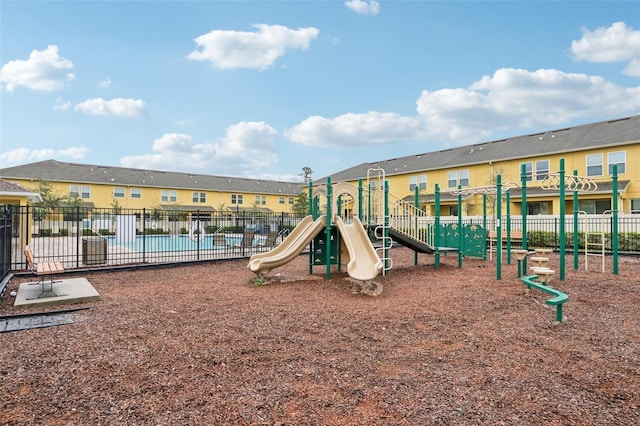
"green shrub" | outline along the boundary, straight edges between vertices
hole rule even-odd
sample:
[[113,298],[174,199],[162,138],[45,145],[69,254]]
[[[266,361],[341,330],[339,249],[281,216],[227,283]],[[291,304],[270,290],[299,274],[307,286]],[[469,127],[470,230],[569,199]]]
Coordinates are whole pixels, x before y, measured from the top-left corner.
[[87,228],[82,230],[82,236],[92,236],[93,234],[92,230]]
[[59,235],[61,236],[65,236],[65,237],[69,235],[69,233],[68,229],[60,229],[59,231]]
[[556,247],[556,235],[554,232],[542,231],[530,231],[528,234],[528,247]]
[[180,230],[180,234],[184,234],[183,235],[188,233],[188,231],[186,227],[181,227]]
[[38,235],[42,237],[52,236],[52,230],[48,228],[43,228],[45,229],[39,229],[39,231]]

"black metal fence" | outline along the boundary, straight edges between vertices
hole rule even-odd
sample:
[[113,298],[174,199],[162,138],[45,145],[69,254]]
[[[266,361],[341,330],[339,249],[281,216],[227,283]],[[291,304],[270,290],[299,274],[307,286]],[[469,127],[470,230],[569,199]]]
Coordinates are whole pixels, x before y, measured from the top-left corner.
[[[0,254],[4,276],[11,271],[23,271],[27,269],[23,250],[25,243],[30,245],[37,261],[60,261],[66,269],[84,269],[201,261],[245,257],[272,249],[302,220],[303,215],[246,211],[199,211],[144,209],[86,209],[79,207],[65,207],[47,211],[27,206],[10,209],[0,220]],[[551,216],[527,216],[527,231],[529,247],[559,247],[560,218]],[[640,254],[640,215],[625,215],[618,218],[619,253]],[[611,249],[612,216],[593,216],[579,217],[581,250],[586,239],[604,238],[607,251]],[[569,249],[573,244],[572,234],[573,230],[572,218],[568,215],[565,224],[566,244]],[[511,230],[522,230],[521,216],[511,216]],[[483,217],[464,217],[463,223],[483,224]],[[456,217],[442,217],[442,223],[458,222]],[[495,229],[495,221],[488,218],[487,229]],[[506,218],[501,224],[505,231]]]
[[32,207],[22,207],[13,211],[12,218],[15,225],[9,240],[11,246],[10,269],[16,271],[27,269],[23,249],[25,243],[30,245],[37,261],[58,260],[67,269],[101,268],[141,264],[191,262],[229,258],[244,257],[271,249],[280,241],[299,223],[304,216],[284,213],[197,211],[145,209],[119,209],[115,215],[113,209],[57,208],[46,212]]
[[12,237],[11,239],[12,231],[12,218],[11,209],[7,209],[0,217],[0,261],[1,265],[0,284],[0,298],[4,294],[8,281],[6,278],[11,270],[11,255],[12,251],[11,249]]

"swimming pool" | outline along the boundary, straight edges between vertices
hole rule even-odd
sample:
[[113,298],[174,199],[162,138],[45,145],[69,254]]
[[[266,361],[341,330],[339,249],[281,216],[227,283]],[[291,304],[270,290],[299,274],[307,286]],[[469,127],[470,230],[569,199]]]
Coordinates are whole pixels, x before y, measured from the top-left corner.
[[[150,235],[144,236],[138,235],[135,240],[126,242],[116,240],[116,238],[111,236],[107,238],[109,246],[126,248],[135,252],[167,252],[190,251],[204,250],[223,249],[240,245],[242,240],[242,234],[225,234],[226,246],[213,246],[213,235],[207,235],[200,241],[195,241],[187,235]],[[251,245],[257,245],[267,236],[256,235]]]

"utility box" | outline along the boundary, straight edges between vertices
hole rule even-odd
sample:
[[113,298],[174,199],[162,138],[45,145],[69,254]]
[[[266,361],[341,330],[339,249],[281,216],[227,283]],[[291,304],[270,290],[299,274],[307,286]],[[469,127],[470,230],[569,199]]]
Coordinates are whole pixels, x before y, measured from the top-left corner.
[[82,257],[84,265],[88,265],[105,264],[107,261],[107,239],[100,237],[86,237],[82,239]]

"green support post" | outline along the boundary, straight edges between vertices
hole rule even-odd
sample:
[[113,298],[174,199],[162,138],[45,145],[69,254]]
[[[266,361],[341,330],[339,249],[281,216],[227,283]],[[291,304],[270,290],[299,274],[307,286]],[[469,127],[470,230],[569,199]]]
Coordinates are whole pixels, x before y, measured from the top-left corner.
[[326,219],[325,241],[326,257],[326,279],[331,279],[331,250],[332,212],[332,192],[331,177],[327,177],[327,196]]
[[507,264],[511,264],[511,229],[510,206],[510,194],[509,190],[505,191],[506,203],[506,219],[507,223],[506,224],[507,246]]
[[617,275],[619,273],[618,266],[618,197],[618,169],[617,165],[613,165],[613,174],[612,189],[613,193],[612,208],[612,234],[611,238],[612,242],[613,274]]
[[[308,208],[308,212],[315,220],[314,213],[314,209],[313,188],[313,184],[309,181],[308,188],[308,199],[309,203]],[[309,252],[309,274],[311,275],[313,274],[314,254],[314,248],[315,250],[314,244],[312,239]]]
[[482,246],[484,247],[483,252],[483,260],[486,260],[487,257],[486,252],[486,242],[488,237],[487,224],[486,210],[487,206],[487,195],[483,193],[482,199],[483,197],[483,227],[485,235],[484,238],[485,244]]
[[501,176],[499,173],[496,180],[496,207],[497,211],[496,216],[496,276],[497,280],[501,280],[501,257],[502,243],[501,222],[502,210],[501,206],[502,194],[502,185]]
[[559,230],[560,236],[559,240],[560,267],[560,280],[565,280],[565,270],[566,266],[565,251],[566,251],[565,244],[566,243],[565,236],[565,167],[565,163],[564,158],[560,158],[560,169],[559,173],[560,179],[560,217]]
[[[414,206],[417,211],[419,208],[419,188],[417,184],[414,188]],[[414,249],[414,265],[418,265],[418,251]],[[414,225],[417,236],[418,224],[418,216],[416,213],[414,220]]]
[[[578,211],[579,209],[577,185],[573,192],[573,267],[575,271],[579,269],[579,217]],[[578,176],[578,170],[574,169],[573,174],[574,178]]]
[[[521,177],[522,211],[521,210],[522,218],[522,230],[523,234],[522,243],[522,250],[528,250],[527,223],[527,202],[526,198],[527,192],[527,183],[526,168],[525,164],[522,164],[521,169]],[[526,275],[527,267],[527,259],[526,255],[522,262],[522,273]]]
[[[337,196],[337,203],[336,214],[340,216],[342,218],[343,211],[342,210],[342,195]],[[338,240],[337,249],[338,247],[338,252],[336,253],[337,265],[338,272],[341,272],[341,254],[340,245],[341,247],[339,240]],[[338,238],[342,237],[338,235]]]
[[459,245],[458,254],[458,265],[460,269],[462,266],[462,262],[464,251],[464,231],[462,225],[462,194],[461,192],[462,186],[458,184],[458,191],[459,189],[458,198],[458,230],[459,238],[458,247]]
[[384,259],[384,267],[383,276],[389,268],[389,248],[387,244],[389,237],[389,208],[388,203],[389,187],[389,183],[386,179],[384,182],[384,217],[383,221],[384,225],[383,253]]
[[440,221],[440,194],[439,185],[435,183],[435,192],[434,196],[435,206],[435,211],[434,234],[434,242],[435,250],[434,254],[435,268],[439,268],[439,262],[440,258],[439,247]]
[[362,206],[363,198],[362,193],[363,195],[362,178],[359,178],[358,183],[358,217],[362,222],[363,216],[363,210]]

